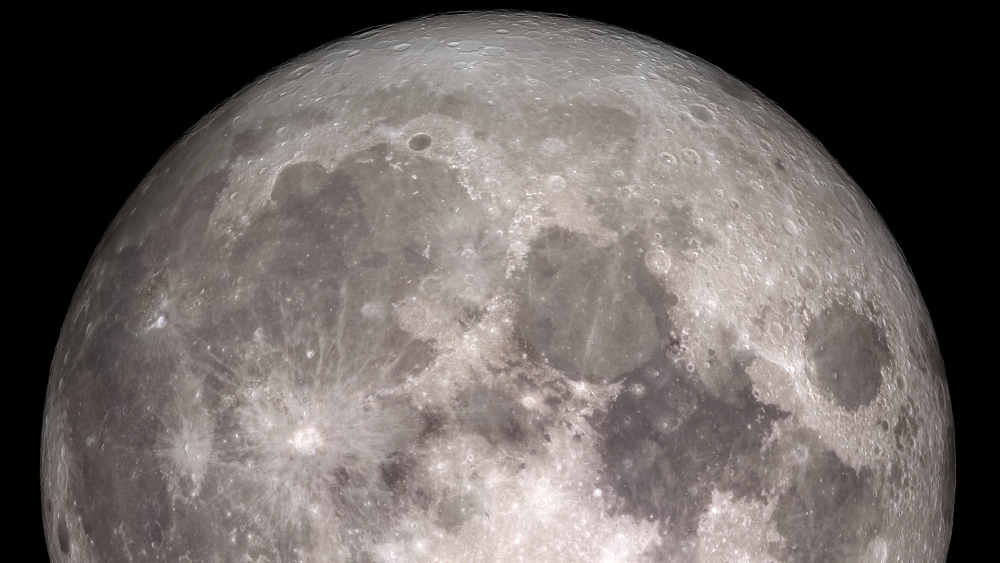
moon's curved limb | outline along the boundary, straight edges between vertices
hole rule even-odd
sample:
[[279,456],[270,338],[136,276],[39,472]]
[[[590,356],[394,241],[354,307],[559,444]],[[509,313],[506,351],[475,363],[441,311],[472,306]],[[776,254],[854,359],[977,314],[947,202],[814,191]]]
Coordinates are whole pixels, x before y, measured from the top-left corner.
[[46,532],[53,560],[387,561],[392,560],[923,560],[943,558],[950,533],[954,486],[953,429],[944,372],[926,309],[891,235],[859,190],[815,140],[760,94],[694,56],[634,34],[591,22],[521,14],[466,14],[423,19],[369,32],[302,56],[271,73],[205,118],[155,166],[109,229],[73,301],[53,362],[43,430],[42,465]]

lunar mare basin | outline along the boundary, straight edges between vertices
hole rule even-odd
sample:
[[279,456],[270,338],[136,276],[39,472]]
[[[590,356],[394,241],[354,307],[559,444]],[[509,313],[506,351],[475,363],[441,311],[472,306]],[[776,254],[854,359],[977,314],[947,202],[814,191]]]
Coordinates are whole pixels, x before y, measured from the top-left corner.
[[955,479],[952,414],[943,365],[927,310],[900,250],[868,199],[816,139],[757,91],[696,56],[626,30],[589,21],[543,14],[471,13],[428,17],[372,30],[324,46],[275,69],[212,111],[163,156],[125,204],[97,248],[72,301],[52,361],[40,450],[44,527],[52,561],[330,562],[343,561],[943,561],[951,534]]

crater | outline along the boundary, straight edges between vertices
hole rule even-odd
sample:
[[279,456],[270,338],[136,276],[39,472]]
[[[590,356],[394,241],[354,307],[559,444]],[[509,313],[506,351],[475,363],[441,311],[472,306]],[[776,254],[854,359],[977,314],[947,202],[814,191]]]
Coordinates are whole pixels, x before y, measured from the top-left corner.
[[692,116],[699,121],[705,123],[709,122],[713,120],[713,116],[712,112],[708,110],[704,105],[696,104],[689,107],[689,110]]
[[409,148],[415,151],[422,151],[426,149],[431,145],[432,141],[431,137],[424,133],[419,133],[410,138],[408,142]]
[[883,382],[882,369],[889,365],[891,357],[884,333],[873,321],[855,311],[845,303],[835,302],[812,320],[806,332],[806,344],[813,364],[812,379],[827,396],[846,411],[854,411],[871,403],[876,397]]

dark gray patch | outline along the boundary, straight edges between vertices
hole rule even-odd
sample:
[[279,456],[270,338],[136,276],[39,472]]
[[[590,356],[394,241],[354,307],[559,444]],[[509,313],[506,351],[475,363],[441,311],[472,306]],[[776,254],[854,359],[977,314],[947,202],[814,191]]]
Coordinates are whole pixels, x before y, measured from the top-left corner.
[[432,141],[431,137],[428,134],[420,133],[411,137],[408,142],[408,145],[411,150],[418,151],[422,151],[426,149],[431,145]]
[[399,494],[405,491],[408,478],[413,470],[413,460],[399,453],[395,453],[380,465],[380,475],[383,483],[388,489],[394,493]]
[[460,427],[480,435],[492,445],[506,444],[511,445],[524,445],[536,432],[534,427],[536,422],[529,411],[502,391],[483,387],[464,390],[457,398],[455,408]]
[[[411,373],[418,373],[424,369],[433,361],[436,356],[434,348],[429,342],[412,338],[399,353],[399,356],[393,360],[391,374],[393,378],[398,380]],[[405,334],[401,332],[393,332],[401,337]]]
[[716,77],[716,82],[721,90],[728,95],[739,100],[749,100],[753,98],[753,92],[746,84],[739,80],[734,78],[720,71]]
[[710,122],[713,118],[712,113],[705,107],[701,105],[695,105],[689,106],[689,110],[692,116],[699,121],[704,122]]
[[954,520],[954,515],[956,491],[956,448],[954,423],[949,411],[943,430],[944,445],[941,463],[941,475],[939,496],[941,503],[941,512],[945,523],[950,527]]
[[233,269],[242,273],[249,267],[266,272],[270,282],[277,284],[285,283],[290,291],[295,291],[312,281],[331,289],[332,282],[342,279],[345,271],[345,242],[362,236],[368,229],[360,210],[362,206],[357,186],[347,175],[334,171],[329,173],[317,162],[301,162],[286,166],[279,174],[272,189],[271,198],[276,207],[259,216],[235,243],[230,259]]
[[[97,522],[123,522],[124,534],[138,543],[149,545],[155,550],[163,550],[164,533],[172,518],[166,485],[158,462],[145,453],[137,453],[124,462],[119,457],[108,457],[107,453],[91,447],[90,451],[77,450],[77,458],[71,483],[71,493],[75,498],[86,499],[78,504],[83,519]],[[91,547],[102,560],[116,560],[121,556],[120,545],[111,526],[97,526],[89,536]],[[118,446],[130,452],[150,452],[153,444],[140,449],[133,449],[124,443]],[[140,427],[134,431],[139,434],[148,432]]]
[[852,411],[869,404],[875,399],[883,381],[881,370],[889,364],[891,358],[884,334],[875,323],[841,302],[835,302],[812,320],[806,332],[806,342],[814,367],[812,378],[825,393],[844,409]]
[[422,425],[418,439],[422,441],[439,435],[441,434],[447,421],[446,415],[438,411],[428,410],[423,410],[419,412]]
[[601,382],[615,381],[628,371],[648,360],[664,337],[660,320],[668,306],[666,295],[646,270],[641,258],[638,237],[628,236],[623,244],[605,248],[595,247],[583,236],[561,228],[551,228],[533,241],[521,283],[521,301],[517,315],[518,338],[524,352],[535,361],[547,362],[572,378]]
[[[946,367],[943,359],[935,332],[929,319],[919,321],[918,332],[922,353],[915,353],[914,355],[918,360],[918,365],[925,371],[929,371],[932,376],[940,380],[944,381],[946,377]],[[950,413],[950,408],[946,409]],[[947,393],[943,396],[947,397]]]
[[416,244],[410,244],[402,248],[403,257],[407,264],[421,268],[421,271],[429,272],[432,268],[433,264],[429,258],[423,255],[423,254]]
[[904,485],[903,480],[903,472],[902,463],[897,460],[890,463],[887,481],[891,486],[891,492],[898,495]]
[[917,438],[917,426],[915,420],[911,401],[903,404],[893,426],[893,434],[896,446],[901,451],[906,451],[914,446]]
[[281,128],[285,128],[286,135],[291,137],[329,120],[331,116],[320,110],[312,108],[301,110],[289,115],[267,117],[246,128],[234,134],[232,138],[231,157],[254,157],[262,155],[273,146],[286,137],[278,134]]
[[697,379],[666,358],[666,350],[661,350],[647,363],[629,373],[622,383],[622,391],[603,415],[598,415],[592,422],[602,437],[601,453],[607,479],[622,501],[615,511],[631,514],[639,518],[661,520],[675,533],[690,537],[697,532],[698,519],[710,502],[712,489],[731,490],[737,497],[763,500],[766,493],[766,461],[762,443],[773,423],[788,415],[775,407],[758,402],[744,373],[734,373],[733,380],[743,384],[727,400],[714,396]]
[[181,267],[187,267],[191,261],[198,261],[200,252],[204,247],[204,238],[211,214],[214,210],[220,195],[229,184],[229,169],[221,169],[206,175],[184,193],[172,211],[170,218],[164,229],[170,236],[169,244],[178,249],[165,252],[167,259],[177,263]]
[[819,284],[819,275],[813,267],[807,264],[800,266],[797,276],[797,280],[802,288],[808,291],[813,289]]
[[374,251],[360,261],[361,266],[371,268],[381,268],[386,266],[389,262],[388,256],[384,252]]
[[772,555],[782,560],[800,562],[841,561],[857,561],[868,543],[881,527],[881,510],[872,486],[872,473],[868,470],[856,471],[844,463],[831,451],[821,449],[817,444],[810,444],[808,461],[796,480],[780,497],[773,517],[777,530],[785,539],[784,547],[772,546]]
[[70,555],[71,546],[68,527],[65,519],[65,515],[61,514],[59,517],[57,525],[57,535],[60,551],[65,555]]
[[472,495],[453,492],[449,492],[444,495],[436,509],[434,517],[435,524],[449,532],[455,532],[466,522],[482,510],[476,498]]
[[480,308],[479,308],[468,305],[460,307],[461,308],[456,314],[456,320],[464,330],[468,330],[475,326],[482,318],[484,311]]

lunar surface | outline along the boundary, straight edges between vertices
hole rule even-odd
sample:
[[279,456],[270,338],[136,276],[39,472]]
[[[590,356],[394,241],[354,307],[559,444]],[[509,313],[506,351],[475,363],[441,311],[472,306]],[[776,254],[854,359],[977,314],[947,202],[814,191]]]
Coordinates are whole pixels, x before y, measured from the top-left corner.
[[271,72],[211,112],[163,156],[122,209],[96,250],[68,312],[51,367],[41,451],[44,524],[52,561],[328,562],[439,561],[942,561],[951,533],[955,480],[952,416],[944,369],[928,313],[899,248],[869,201],[816,139],[762,95],[705,61],[649,38],[598,23],[539,14],[489,13],[436,16],[369,31],[313,51]]

